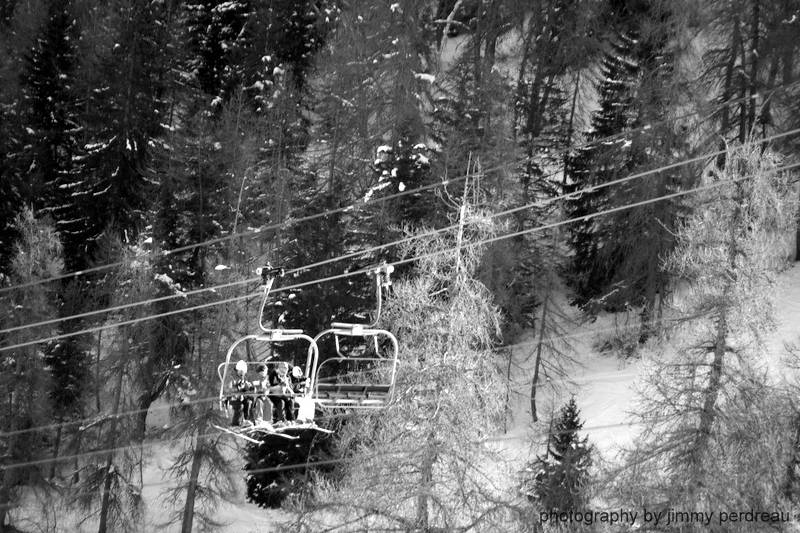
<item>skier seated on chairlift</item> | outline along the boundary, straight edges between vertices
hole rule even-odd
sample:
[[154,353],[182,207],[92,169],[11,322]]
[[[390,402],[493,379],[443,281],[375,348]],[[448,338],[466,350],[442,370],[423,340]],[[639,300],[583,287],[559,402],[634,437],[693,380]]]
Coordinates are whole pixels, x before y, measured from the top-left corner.
[[289,378],[291,383],[291,387],[295,395],[302,395],[305,393],[308,382],[307,378],[304,376],[303,371],[300,366],[294,366],[291,371]]
[[231,383],[228,399],[229,404],[233,407],[233,413],[232,426],[247,426],[251,425],[250,419],[250,413],[252,402],[251,392],[253,388],[252,383],[246,379],[247,369],[246,361],[240,360],[235,365],[236,376]]
[[283,424],[294,421],[293,402],[294,393],[291,380],[289,376],[289,365],[285,362],[279,362],[269,376],[269,397],[275,409],[274,414],[276,424]]
[[259,379],[253,382],[253,396],[252,417],[255,425],[271,425],[273,421],[272,419],[273,413],[272,403],[269,399],[270,385],[267,366],[262,363],[257,366],[257,372]]

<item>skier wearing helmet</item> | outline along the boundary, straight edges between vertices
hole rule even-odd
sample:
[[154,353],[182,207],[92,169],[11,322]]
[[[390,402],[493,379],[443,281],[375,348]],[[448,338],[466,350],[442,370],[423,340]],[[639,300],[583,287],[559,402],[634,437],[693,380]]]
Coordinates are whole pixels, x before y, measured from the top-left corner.
[[253,399],[249,393],[253,388],[252,383],[246,379],[247,369],[246,361],[240,360],[235,365],[236,376],[230,386],[231,394],[228,399],[229,403],[233,408],[233,415],[232,426],[238,426],[243,425],[247,426],[252,424],[249,420],[251,407]]

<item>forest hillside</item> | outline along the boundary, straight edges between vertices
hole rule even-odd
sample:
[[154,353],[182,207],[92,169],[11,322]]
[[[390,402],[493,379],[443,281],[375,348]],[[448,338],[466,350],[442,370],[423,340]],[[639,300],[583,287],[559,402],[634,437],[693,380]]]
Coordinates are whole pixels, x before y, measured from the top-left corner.
[[800,0],[410,0],[386,3],[361,0],[108,0],[0,0],[0,531],[211,531],[215,530],[348,531],[751,531],[793,530],[800,493],[797,296],[800,105]]

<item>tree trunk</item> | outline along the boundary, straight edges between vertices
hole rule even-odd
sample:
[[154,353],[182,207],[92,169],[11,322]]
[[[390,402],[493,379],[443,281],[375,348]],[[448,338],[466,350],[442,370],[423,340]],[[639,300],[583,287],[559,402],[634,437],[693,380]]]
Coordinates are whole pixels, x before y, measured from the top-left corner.
[[530,402],[532,421],[538,422],[536,395],[539,384],[539,373],[543,348],[543,340],[549,300],[549,287],[548,291],[545,295],[542,305],[542,315],[540,320],[540,324],[537,342],[535,363],[534,366],[534,373],[531,384],[531,397]]
[[452,10],[448,15],[446,20],[442,31],[442,35],[439,46],[438,60],[439,64],[438,66],[438,70],[441,71],[441,67],[442,57],[444,45],[451,27],[455,19],[458,10],[462,5],[464,0],[457,0],[454,5]]
[[511,371],[513,355],[513,349],[508,349],[508,361],[506,371],[506,383],[509,384],[506,388],[505,401],[504,414],[505,412],[504,421],[504,434],[506,434],[508,430],[508,420],[510,412],[510,395]]
[[577,99],[579,93],[580,79],[580,70],[576,77],[573,95],[567,127],[567,136],[564,154],[564,167],[562,181],[562,185],[567,186],[567,167],[569,158],[569,154],[572,147],[572,139],[574,132],[574,121]]
[[108,514],[110,501],[110,494],[112,477],[111,474],[111,469],[113,462],[113,452],[108,455],[104,471],[105,473],[101,506],[100,522],[99,524],[98,533],[106,533],[107,531]]
[[2,480],[0,483],[0,533],[4,533],[7,531],[13,531],[13,529],[6,527],[6,520],[8,513],[11,509],[11,487],[13,486],[13,482],[11,478],[15,475],[15,470],[5,470],[2,474]]
[[196,431],[194,446],[195,446],[192,461],[186,499],[183,513],[181,533],[191,533],[193,525],[194,509],[200,469],[203,461],[203,449],[200,443],[201,436],[200,436],[199,427]]
[[744,67],[747,63],[747,55],[744,37],[743,42],[740,48],[740,64],[743,67],[738,71],[739,91],[738,97],[740,113],[738,127],[739,125],[738,139],[740,143],[744,143],[747,139],[747,135],[748,131],[747,124],[748,111],[749,107],[747,97],[746,99],[749,83]]
[[728,244],[728,261],[730,278],[724,291],[723,301],[717,322],[714,343],[714,353],[708,384],[703,392],[704,398],[694,448],[691,453],[690,459],[693,469],[692,474],[693,478],[689,488],[691,500],[696,500],[694,492],[700,483],[703,474],[702,463],[702,456],[708,448],[714,422],[716,418],[716,404],[721,388],[724,359],[728,345],[727,341],[728,329],[727,319],[728,312],[726,303],[729,299],[730,287],[735,283],[736,259],[738,253],[737,240],[735,231],[741,216],[741,208],[735,207],[733,221],[730,226],[730,234]]
[[794,427],[794,437],[792,445],[792,449],[790,458],[787,464],[786,475],[783,492],[785,498],[790,501],[794,501],[796,494],[796,487],[798,480],[798,468],[800,465],[800,413],[796,413],[793,421]]
[[[737,51],[740,45],[739,21],[737,16],[733,22],[732,42],[729,52],[729,57],[725,69],[725,73],[723,83],[723,89],[721,97],[723,104],[721,119],[720,121],[721,149],[725,150],[725,144],[724,139],[731,125],[730,108],[727,104],[732,97],[733,91],[733,81],[735,73]],[[717,167],[724,168],[726,160],[726,153],[722,152],[717,158]]]
[[427,444],[420,468],[420,472],[421,478],[419,492],[417,498],[417,507],[416,528],[422,531],[429,531],[429,507],[428,503],[429,495],[432,491],[433,477],[432,471],[435,460],[435,440],[433,430],[427,436]]
[[[106,462],[104,473],[104,479],[98,533],[106,533],[108,530],[108,518],[110,503],[110,494],[112,478],[111,473],[111,469],[113,465],[114,451],[109,451]],[[115,393],[113,416],[119,412],[122,388],[125,366],[124,362],[128,360],[129,355],[128,344],[128,327],[122,327],[120,336],[123,346],[120,361],[118,364],[118,372]],[[118,418],[115,416],[112,419],[109,432],[110,437],[107,442],[107,447],[111,450],[116,447],[117,441],[117,424]]]
[[59,455],[59,450],[61,443],[63,429],[63,425],[64,417],[59,415],[58,420],[56,436],[54,445],[53,458],[53,462],[50,469],[49,478],[51,480],[55,479],[56,467],[56,461]]
[[[708,385],[705,389],[703,405],[700,415],[699,426],[697,432],[697,437],[691,456],[693,482],[689,490],[693,492],[700,482],[702,477],[702,456],[707,449],[710,441],[713,424],[716,418],[716,402],[719,395],[726,347],[727,324],[724,311],[718,322],[714,350],[714,357],[712,362]],[[690,494],[691,500],[696,500],[695,494]]]
[[100,378],[100,368],[102,340],[102,330],[98,332],[97,341],[97,351],[95,363],[96,366],[95,371],[95,394],[96,410],[98,413],[101,412],[102,404],[100,396],[100,385],[102,382]]
[[645,288],[645,296],[641,316],[640,330],[638,343],[643,344],[650,338],[654,330],[653,326],[656,297],[659,289],[658,284],[658,266],[655,260],[648,261],[648,271]]
[[760,64],[758,51],[759,43],[760,9],[760,4],[761,0],[753,0],[751,25],[750,60],[751,61],[749,78],[749,92],[747,101],[748,110],[746,124],[748,134],[752,129],[755,123],[755,116],[757,105],[756,98],[758,73]]
[[530,28],[526,35],[523,44],[521,55],[520,65],[517,77],[515,95],[515,101],[513,107],[514,118],[513,119],[512,138],[516,141],[521,120],[519,117],[519,104],[525,96],[525,75],[530,54],[531,43],[533,36],[532,28]]

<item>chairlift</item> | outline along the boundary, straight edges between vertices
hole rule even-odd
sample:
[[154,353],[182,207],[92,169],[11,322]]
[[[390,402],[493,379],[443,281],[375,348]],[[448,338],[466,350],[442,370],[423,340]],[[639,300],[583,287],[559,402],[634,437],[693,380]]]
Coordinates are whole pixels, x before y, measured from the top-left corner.
[[[375,279],[376,312],[373,320],[370,324],[333,322],[330,327],[317,335],[313,340],[316,346],[324,336],[332,335],[336,354],[327,358],[314,368],[311,377],[314,402],[324,408],[381,409],[391,401],[394,393],[399,347],[397,339],[391,332],[377,327],[382,309],[382,292],[391,285],[390,276],[394,269],[391,265],[384,264],[369,271],[368,274]],[[363,340],[362,348],[366,349],[371,346],[375,356],[355,356],[343,353],[341,341],[345,337]],[[336,370],[354,365],[356,370],[343,373]],[[388,344],[389,349],[386,355],[381,354]]]
[[[298,420],[307,422],[302,424],[289,425],[279,428],[268,426],[261,427],[257,425],[250,427],[218,428],[222,431],[233,434],[251,442],[261,442],[253,438],[259,433],[275,434],[291,439],[297,438],[290,435],[284,435],[284,431],[312,429],[324,431],[313,423],[314,413],[314,404],[311,398],[313,380],[312,375],[318,359],[318,348],[315,340],[300,329],[286,329],[278,327],[269,327],[264,324],[264,312],[270,292],[277,277],[285,275],[283,269],[267,266],[255,270],[262,277],[263,298],[259,314],[259,326],[263,333],[247,335],[235,341],[228,349],[225,361],[219,365],[217,371],[220,379],[219,400],[220,408],[228,415],[226,385],[234,374],[233,368],[238,364],[245,363],[247,367],[247,376],[258,365],[264,364],[269,370],[285,362],[274,359],[273,350],[274,345],[299,340],[309,343],[304,375],[308,379],[303,394],[292,397],[299,406]],[[269,355],[261,360],[235,361],[230,360],[237,349],[243,346],[249,350],[254,344],[263,346]]]

